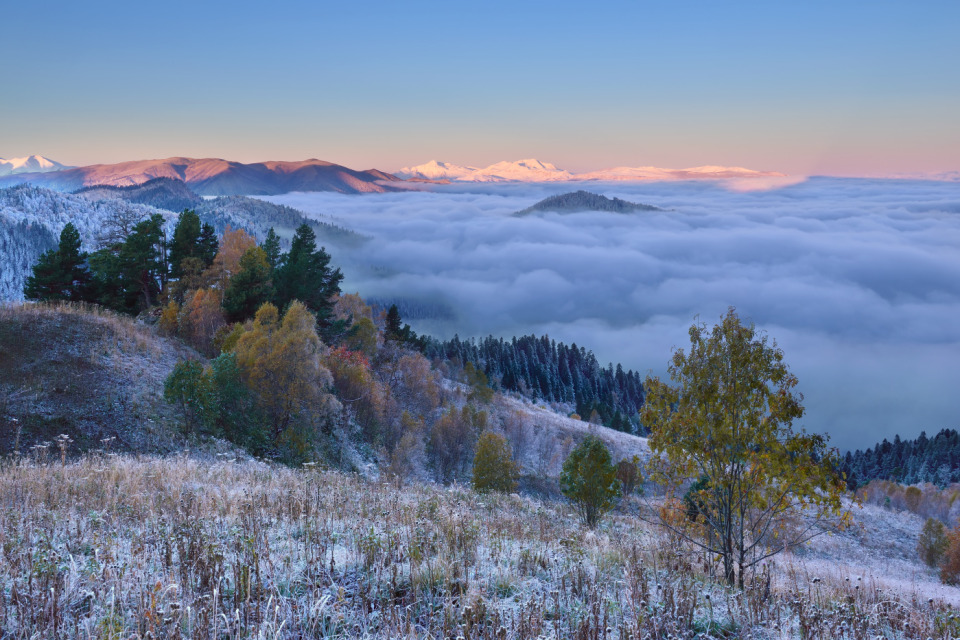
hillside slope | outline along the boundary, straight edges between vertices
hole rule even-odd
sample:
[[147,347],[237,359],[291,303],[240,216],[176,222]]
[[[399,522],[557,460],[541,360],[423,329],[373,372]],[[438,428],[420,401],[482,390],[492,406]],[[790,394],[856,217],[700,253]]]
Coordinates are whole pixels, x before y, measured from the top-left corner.
[[52,441],[62,433],[75,440],[70,452],[99,448],[103,438],[115,438],[112,450],[163,453],[183,448],[184,441],[177,428],[178,420],[175,409],[162,399],[163,383],[178,359],[198,356],[180,343],[156,336],[151,328],[137,324],[134,320],[89,307],[32,304],[0,306],[0,425],[0,455],[10,453],[16,448],[25,453],[34,445]]
[[75,192],[91,200],[118,199],[134,203],[143,204],[166,210],[178,212],[190,208],[194,208],[202,204],[204,200],[190,189],[182,180],[164,177],[153,179],[138,185],[118,186],[100,184],[82,188]]

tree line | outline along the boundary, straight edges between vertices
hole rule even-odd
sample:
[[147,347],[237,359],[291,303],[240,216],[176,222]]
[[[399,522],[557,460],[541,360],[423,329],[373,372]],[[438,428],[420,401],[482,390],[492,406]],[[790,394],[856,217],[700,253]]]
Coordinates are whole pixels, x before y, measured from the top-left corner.
[[617,430],[638,434],[645,433],[638,420],[644,399],[644,386],[639,374],[631,370],[625,371],[621,365],[602,367],[593,353],[575,344],[568,345],[552,340],[547,336],[538,337],[531,335],[506,340],[490,336],[479,340],[461,340],[458,336],[446,341],[426,339],[422,348],[428,358],[450,360],[463,366],[469,363],[484,374],[495,388],[516,392],[534,399],[570,405],[581,419],[599,423]]
[[960,481],[960,433],[952,429],[943,429],[930,439],[924,431],[914,440],[903,440],[897,435],[892,442],[885,439],[873,447],[846,453],[840,464],[840,470],[846,474],[848,486],[852,489],[868,484],[873,480],[888,480],[906,485],[930,483],[943,487]]

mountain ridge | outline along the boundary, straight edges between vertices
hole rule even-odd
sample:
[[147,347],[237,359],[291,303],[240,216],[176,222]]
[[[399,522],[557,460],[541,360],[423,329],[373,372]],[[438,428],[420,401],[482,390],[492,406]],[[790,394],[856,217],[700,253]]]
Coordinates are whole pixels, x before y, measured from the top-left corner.
[[110,164],[98,164],[47,172],[22,173],[0,177],[0,187],[27,182],[43,187],[66,191],[72,191],[96,185],[119,187],[139,185],[155,178],[169,178],[181,180],[195,192],[203,196],[246,195],[275,195],[292,191],[331,191],[343,193],[380,193],[394,190],[388,184],[399,179],[391,174],[377,170],[357,171],[341,165],[315,159],[300,161],[270,161],[246,164],[217,158],[172,157],[163,159],[141,160]]
[[637,167],[616,167],[581,173],[573,173],[536,159],[525,159],[514,161],[502,161],[481,169],[434,160],[420,165],[401,168],[394,175],[409,180],[448,180],[452,182],[542,182],[565,181],[626,181],[722,179],[785,177],[783,173],[772,171],[760,171],[746,168],[709,165],[682,169],[672,169],[649,166]]

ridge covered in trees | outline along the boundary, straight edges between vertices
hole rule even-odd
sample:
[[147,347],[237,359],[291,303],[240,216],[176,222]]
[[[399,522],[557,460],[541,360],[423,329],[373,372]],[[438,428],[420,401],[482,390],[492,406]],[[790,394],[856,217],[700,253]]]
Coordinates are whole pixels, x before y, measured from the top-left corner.
[[601,211],[619,213],[631,213],[639,211],[664,211],[661,208],[651,205],[626,201],[616,197],[612,198],[582,190],[548,197],[527,208],[515,213],[514,216],[521,216],[537,212],[560,212],[572,213],[586,211]]
[[424,353],[428,358],[449,360],[465,366],[469,363],[485,374],[494,388],[517,392],[533,399],[570,405],[581,418],[601,423],[616,430],[638,434],[642,432],[638,415],[644,399],[644,389],[639,373],[623,369],[621,365],[602,367],[593,353],[575,344],[558,343],[547,336],[538,337],[530,335],[507,340],[490,336],[477,341],[473,339],[462,340],[458,337],[445,341],[425,339]]
[[903,484],[932,483],[942,487],[960,481],[960,433],[952,429],[943,429],[930,439],[924,431],[914,440],[902,440],[897,434],[892,443],[886,439],[864,451],[847,452],[840,465],[840,470],[846,474],[847,482],[850,489],[865,485],[872,480],[888,480]]

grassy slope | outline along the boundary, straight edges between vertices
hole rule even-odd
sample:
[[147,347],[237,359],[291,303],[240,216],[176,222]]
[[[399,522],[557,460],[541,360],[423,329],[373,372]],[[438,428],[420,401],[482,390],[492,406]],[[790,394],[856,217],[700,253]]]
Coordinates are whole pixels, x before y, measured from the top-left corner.
[[300,471],[253,462],[201,462],[181,456],[161,459],[95,456],[67,465],[5,464],[0,469],[0,637],[151,637],[388,638],[576,638],[693,637],[714,622],[739,631],[740,637],[957,637],[949,606],[918,595],[896,593],[868,575],[848,583],[842,574],[821,573],[815,583],[802,558],[788,558],[794,569],[775,573],[771,588],[761,579],[743,594],[730,593],[702,573],[699,558],[625,513],[613,513],[595,533],[583,528],[563,504],[497,495],[481,497],[466,489],[416,484],[402,489],[335,472]]
[[174,409],[162,399],[163,382],[178,359],[193,354],[178,342],[158,338],[150,327],[137,324],[134,320],[93,308],[39,305],[0,306],[0,425],[0,453],[8,453],[16,446],[18,435],[20,451],[27,452],[32,445],[52,441],[61,434],[68,434],[74,441],[71,450],[86,450],[100,447],[102,438],[114,437],[111,447],[119,451],[167,452],[182,448],[183,442],[176,429],[177,419]]

